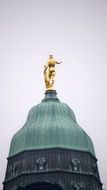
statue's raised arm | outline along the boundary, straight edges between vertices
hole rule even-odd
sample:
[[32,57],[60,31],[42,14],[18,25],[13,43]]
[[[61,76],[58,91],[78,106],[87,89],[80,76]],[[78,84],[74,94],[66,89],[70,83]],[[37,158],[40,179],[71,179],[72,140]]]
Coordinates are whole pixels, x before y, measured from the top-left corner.
[[49,89],[52,90],[54,89],[54,85],[55,71],[55,66],[56,64],[60,64],[61,62],[56,61],[53,57],[53,55],[50,55],[47,63],[44,67],[44,76],[46,88],[48,91]]

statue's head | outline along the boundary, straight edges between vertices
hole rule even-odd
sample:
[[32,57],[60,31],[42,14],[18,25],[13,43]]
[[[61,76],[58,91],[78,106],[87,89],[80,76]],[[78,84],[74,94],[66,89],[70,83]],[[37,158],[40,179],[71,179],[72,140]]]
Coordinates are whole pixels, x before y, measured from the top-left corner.
[[53,59],[53,55],[49,55],[49,59]]

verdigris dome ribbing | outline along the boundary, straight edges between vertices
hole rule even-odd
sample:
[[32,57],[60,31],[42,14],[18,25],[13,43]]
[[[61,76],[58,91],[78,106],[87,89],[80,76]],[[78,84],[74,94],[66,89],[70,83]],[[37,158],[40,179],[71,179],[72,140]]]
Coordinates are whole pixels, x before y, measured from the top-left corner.
[[52,90],[46,92],[45,98],[43,99],[41,103],[31,109],[28,115],[27,120],[25,124],[13,137],[10,148],[9,156],[11,156],[23,151],[30,150],[38,149],[53,148],[65,148],[70,149],[87,151],[95,155],[94,148],[92,142],[90,138],[78,124],[76,121],[75,115],[74,114],[70,107],[64,103],[60,102],[56,95],[56,91]]

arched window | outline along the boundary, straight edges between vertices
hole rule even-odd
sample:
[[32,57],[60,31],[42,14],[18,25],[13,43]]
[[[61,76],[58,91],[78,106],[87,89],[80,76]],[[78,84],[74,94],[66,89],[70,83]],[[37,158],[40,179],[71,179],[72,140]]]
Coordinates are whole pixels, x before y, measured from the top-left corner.
[[[33,183],[25,187],[24,190],[63,190],[63,188],[57,184],[53,184],[46,182],[36,182],[38,183]],[[19,188],[18,190],[20,190]],[[22,189],[21,188],[21,190],[22,190]]]

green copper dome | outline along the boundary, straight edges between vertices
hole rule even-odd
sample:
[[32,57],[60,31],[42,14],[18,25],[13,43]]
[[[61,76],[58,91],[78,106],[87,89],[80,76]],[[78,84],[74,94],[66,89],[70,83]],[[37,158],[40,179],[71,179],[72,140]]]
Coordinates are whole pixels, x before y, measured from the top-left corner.
[[28,115],[27,120],[25,124],[13,137],[10,148],[9,156],[11,156],[26,150],[42,149],[49,148],[63,148],[72,149],[76,150],[87,151],[91,153],[95,156],[94,148],[91,140],[87,134],[84,131],[78,124],[76,121],[75,115],[74,114],[70,107],[64,103],[60,102],[56,95],[56,91],[52,90],[48,90],[45,94],[45,98],[43,99],[41,103],[31,109]]

